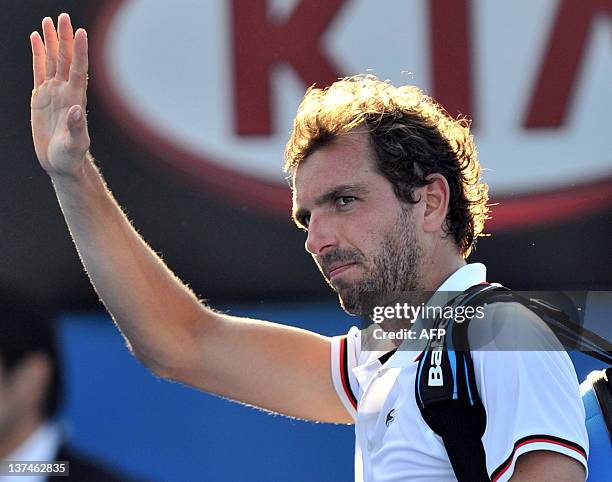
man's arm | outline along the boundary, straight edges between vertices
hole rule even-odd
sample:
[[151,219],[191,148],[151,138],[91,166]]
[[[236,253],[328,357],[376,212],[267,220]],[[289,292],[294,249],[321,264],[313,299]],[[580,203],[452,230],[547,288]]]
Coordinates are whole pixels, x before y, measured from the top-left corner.
[[543,482],[584,482],[586,477],[585,470],[583,466],[576,460],[559,453],[547,451],[536,451],[526,453],[520,456],[517,460],[514,472],[509,482],[528,482],[532,481]]
[[74,35],[68,14],[59,17],[57,33],[51,19],[43,20],[44,43],[37,31],[31,37],[33,58],[34,86],[31,103],[34,147],[41,165],[50,176],[69,229],[85,268],[97,292],[128,342],[135,356],[158,375],[183,382],[209,392],[291,416],[320,421],[348,423],[351,419],[336,394],[331,380],[329,339],[307,331],[272,323],[222,315],[203,305],[191,291],[176,277],[135,231],[107,188],[91,157],[87,153],[90,142],[85,115],[88,62],[87,32],[80,28]]

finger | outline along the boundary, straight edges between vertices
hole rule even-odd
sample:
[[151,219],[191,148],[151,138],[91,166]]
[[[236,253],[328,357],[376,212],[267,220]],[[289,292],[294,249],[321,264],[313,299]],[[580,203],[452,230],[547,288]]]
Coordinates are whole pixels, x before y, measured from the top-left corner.
[[67,117],[67,126],[70,133],[73,138],[78,138],[81,134],[85,127],[85,118],[82,107],[78,105],[74,105],[68,110]]
[[68,81],[69,76],[69,71],[73,53],[73,30],[69,15],[63,12],[58,19],[58,27],[59,45],[56,77],[60,80]]
[[76,155],[83,157],[89,146],[89,137],[87,131],[87,126],[86,117],[83,108],[78,105],[73,105],[67,113],[67,117],[66,121],[68,129],[68,135],[65,142],[65,147],[69,155],[73,156]]
[[88,42],[86,30],[79,28],[76,32],[74,38],[73,53],[73,57],[69,73],[69,81],[73,86],[85,90],[87,85],[88,59]]
[[44,81],[45,77],[45,48],[41,37],[38,32],[33,32],[30,37],[33,60],[33,71],[34,89],[38,88]]
[[46,79],[50,79],[54,77],[56,73],[58,48],[58,42],[56,30],[52,20],[47,16],[42,23],[44,40],[46,51],[45,73]]

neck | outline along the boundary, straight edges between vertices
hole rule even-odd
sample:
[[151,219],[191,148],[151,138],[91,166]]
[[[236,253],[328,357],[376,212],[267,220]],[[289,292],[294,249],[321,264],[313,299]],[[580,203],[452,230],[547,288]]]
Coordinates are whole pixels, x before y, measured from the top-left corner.
[[17,423],[10,427],[6,427],[0,435],[0,460],[3,460],[12,453],[30,437],[40,426],[42,421],[39,416],[32,416],[21,420]]
[[422,268],[424,273],[423,284],[424,291],[434,291],[438,289],[446,279],[447,279],[457,270],[466,265],[466,261],[463,257],[454,251],[436,252],[427,258]]

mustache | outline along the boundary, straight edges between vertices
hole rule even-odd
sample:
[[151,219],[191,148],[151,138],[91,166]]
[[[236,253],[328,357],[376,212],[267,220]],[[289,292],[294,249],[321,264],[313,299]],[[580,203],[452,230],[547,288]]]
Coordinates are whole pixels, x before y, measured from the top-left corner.
[[325,254],[319,258],[319,263],[322,271],[326,278],[329,278],[331,266],[336,263],[362,263],[365,258],[361,252],[357,250],[342,249],[338,248]]

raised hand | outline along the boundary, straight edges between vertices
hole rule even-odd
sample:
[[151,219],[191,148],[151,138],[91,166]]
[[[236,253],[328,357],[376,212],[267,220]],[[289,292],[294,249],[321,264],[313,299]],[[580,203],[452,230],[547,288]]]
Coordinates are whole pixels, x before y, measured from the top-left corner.
[[73,176],[78,174],[82,167],[90,143],[85,115],[88,62],[88,45],[87,34],[84,29],[78,29],[74,35],[69,15],[64,13],[59,16],[57,32],[52,19],[47,16],[42,23],[44,42],[38,32],[33,32],[30,37],[33,57],[33,69],[34,87],[31,99],[31,117],[34,146],[40,164],[51,177]]

